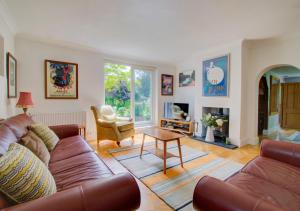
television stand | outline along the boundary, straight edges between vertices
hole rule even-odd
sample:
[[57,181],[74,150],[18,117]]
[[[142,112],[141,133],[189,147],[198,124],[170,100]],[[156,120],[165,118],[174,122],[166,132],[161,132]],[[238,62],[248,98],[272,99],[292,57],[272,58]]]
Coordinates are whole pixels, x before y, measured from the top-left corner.
[[164,118],[160,120],[160,127],[163,129],[165,129],[177,132],[188,134],[192,134],[194,131],[194,123],[191,121],[178,120],[172,119],[164,119]]

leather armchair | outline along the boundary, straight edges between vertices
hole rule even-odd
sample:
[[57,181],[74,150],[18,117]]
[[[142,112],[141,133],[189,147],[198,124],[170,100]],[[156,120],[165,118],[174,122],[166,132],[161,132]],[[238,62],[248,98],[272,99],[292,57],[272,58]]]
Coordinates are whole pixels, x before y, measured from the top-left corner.
[[200,180],[196,186],[193,197],[193,205],[196,210],[209,211],[233,211],[237,210],[252,211],[265,211],[269,210],[276,211],[283,211],[283,210],[260,198],[255,197],[251,195],[247,194],[242,190],[230,184],[214,178],[213,177],[205,176]]
[[[258,156],[251,161],[241,170],[224,181],[208,176],[201,178],[195,188],[193,198],[193,205],[195,209],[204,211],[207,210],[224,211],[247,210],[259,211],[272,210],[276,211],[291,210],[299,210],[300,206],[300,200],[296,197],[299,186],[298,180],[300,172],[300,144],[295,144],[282,141],[263,140],[261,144],[261,149],[260,156]],[[283,178],[289,178],[284,181]]]
[[96,124],[97,134],[97,144],[99,144],[99,141],[104,140],[109,140],[116,141],[119,146],[121,140],[131,137],[134,142],[134,133],[135,135],[134,124],[131,118],[123,117],[118,117],[113,110],[111,106],[105,105],[100,108],[100,109],[96,106],[91,106],[91,109],[94,115]]

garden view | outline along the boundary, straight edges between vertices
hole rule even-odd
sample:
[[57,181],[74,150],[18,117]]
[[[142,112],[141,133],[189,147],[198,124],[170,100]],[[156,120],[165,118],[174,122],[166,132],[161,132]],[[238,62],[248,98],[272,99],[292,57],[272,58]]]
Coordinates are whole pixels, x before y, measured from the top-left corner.
[[[135,69],[133,70],[130,66],[108,63],[106,63],[104,68],[105,74],[105,104],[111,105],[119,116],[128,117],[132,117],[131,112],[131,106],[133,106],[135,121],[151,121],[151,106],[152,108],[151,99],[151,72],[142,70]],[[131,83],[133,77],[134,90],[132,90]],[[131,96],[131,91],[133,91],[135,95]],[[132,101],[135,104],[131,105]],[[134,74],[134,77],[131,75]]]

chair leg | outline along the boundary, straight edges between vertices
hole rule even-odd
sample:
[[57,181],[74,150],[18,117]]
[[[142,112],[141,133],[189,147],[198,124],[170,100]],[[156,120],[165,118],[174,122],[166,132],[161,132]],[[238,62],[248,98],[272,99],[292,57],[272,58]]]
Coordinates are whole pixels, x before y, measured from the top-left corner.
[[100,140],[97,139],[97,151],[99,148],[99,144]]
[[135,141],[134,140],[134,136],[131,136],[132,142],[133,145]]

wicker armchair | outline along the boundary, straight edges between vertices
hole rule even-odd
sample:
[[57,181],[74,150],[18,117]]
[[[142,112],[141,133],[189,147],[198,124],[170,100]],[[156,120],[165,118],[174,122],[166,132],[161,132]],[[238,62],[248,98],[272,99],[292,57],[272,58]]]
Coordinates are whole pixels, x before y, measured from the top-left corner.
[[95,119],[96,123],[97,135],[97,143],[98,145],[101,140],[109,140],[116,141],[119,146],[121,141],[127,138],[131,137],[133,142],[134,142],[134,136],[135,132],[134,128],[134,124],[130,118],[122,117],[118,117],[115,113],[112,107],[108,105],[103,105],[100,109],[96,106],[91,106],[91,111],[92,109]]

